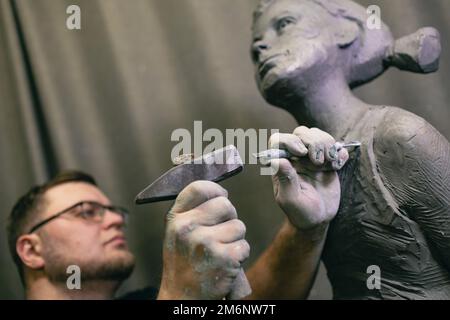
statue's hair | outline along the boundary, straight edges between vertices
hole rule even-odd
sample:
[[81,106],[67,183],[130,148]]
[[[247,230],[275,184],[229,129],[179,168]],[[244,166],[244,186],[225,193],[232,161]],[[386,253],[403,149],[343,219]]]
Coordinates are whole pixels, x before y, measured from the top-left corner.
[[253,18],[255,22],[264,12],[271,4],[275,2],[275,0],[261,0],[258,4],[253,13]]
[[[391,32],[388,26],[382,22],[380,29],[369,30],[366,22],[369,17],[365,8],[351,0],[294,0],[300,2],[311,2],[320,6],[332,16],[339,19],[345,19],[357,24],[359,31],[358,41],[353,44],[355,56],[348,77],[348,81],[351,87],[355,87],[368,82],[377,77],[392,65],[400,69],[420,73],[427,73],[437,71],[439,64],[439,59],[441,51],[439,32],[433,28],[424,28],[420,29],[415,33],[395,41]],[[254,22],[273,4],[279,0],[261,0],[255,10],[253,16]]]
[[[321,6],[332,15],[336,15],[337,11],[339,11],[343,12],[347,11],[347,8],[338,3],[325,0],[306,0],[307,1],[315,2],[317,4]],[[256,8],[254,12],[254,20],[258,19],[264,12],[268,7],[277,1],[278,0],[260,0],[260,1]],[[305,0],[298,0],[298,2],[304,2]],[[347,6],[348,6],[349,1],[346,1]],[[350,3],[350,4],[355,5],[354,3]],[[354,20],[357,17],[353,17]],[[359,21],[363,22],[362,20]]]

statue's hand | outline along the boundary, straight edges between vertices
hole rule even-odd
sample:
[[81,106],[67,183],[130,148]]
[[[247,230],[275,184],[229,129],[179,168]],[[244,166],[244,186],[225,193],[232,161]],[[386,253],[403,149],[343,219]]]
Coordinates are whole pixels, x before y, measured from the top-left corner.
[[286,149],[299,160],[280,159],[271,161],[273,167],[277,169],[276,174],[272,176],[275,199],[288,218],[292,225],[301,230],[312,229],[328,223],[333,219],[337,212],[340,201],[340,182],[336,171],[342,168],[350,156],[344,147],[336,154],[330,153],[330,149],[336,142],[334,138],[325,132],[315,128],[297,127],[293,134],[278,134],[272,135],[269,141],[270,148]]

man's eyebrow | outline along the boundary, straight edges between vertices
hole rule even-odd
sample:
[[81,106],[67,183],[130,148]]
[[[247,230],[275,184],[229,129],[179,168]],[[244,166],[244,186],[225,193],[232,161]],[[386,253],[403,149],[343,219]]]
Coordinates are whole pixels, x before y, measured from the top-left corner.
[[98,204],[104,206],[111,206],[111,204],[109,202],[105,203],[99,202],[101,201],[91,200],[82,200],[72,205],[72,209],[70,210],[77,209],[81,208],[80,204],[87,205],[93,205]]

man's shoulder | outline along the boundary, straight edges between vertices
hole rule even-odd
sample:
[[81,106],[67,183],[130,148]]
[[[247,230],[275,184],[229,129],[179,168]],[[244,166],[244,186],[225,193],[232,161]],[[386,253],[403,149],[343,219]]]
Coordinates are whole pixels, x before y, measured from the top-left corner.
[[127,293],[115,299],[118,300],[156,300],[158,293],[158,289],[153,287],[148,287],[141,289]]

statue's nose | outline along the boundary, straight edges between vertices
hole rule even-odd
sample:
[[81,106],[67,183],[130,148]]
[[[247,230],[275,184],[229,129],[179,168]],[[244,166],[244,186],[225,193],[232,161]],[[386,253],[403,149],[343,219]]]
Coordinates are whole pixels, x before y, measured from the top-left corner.
[[270,49],[270,46],[266,43],[262,41],[255,41],[252,46],[252,58],[255,63],[259,62],[259,59],[261,55],[261,53],[265,51]]

